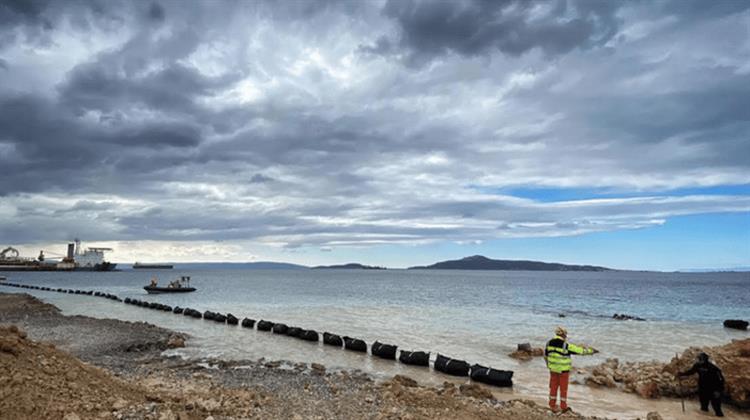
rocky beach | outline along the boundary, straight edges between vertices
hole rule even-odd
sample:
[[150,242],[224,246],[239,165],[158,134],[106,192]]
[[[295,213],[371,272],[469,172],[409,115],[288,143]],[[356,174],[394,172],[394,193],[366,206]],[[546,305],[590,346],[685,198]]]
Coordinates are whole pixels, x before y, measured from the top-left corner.
[[[304,418],[441,419],[536,419],[549,418],[550,412],[534,402],[526,400],[498,401],[486,387],[474,384],[457,386],[448,381],[442,387],[423,387],[408,377],[398,376],[383,382],[376,382],[369,375],[355,371],[328,371],[323,365],[261,360],[224,362],[219,360],[186,361],[160,355],[164,349],[184,345],[185,337],[149,324],[63,315],[54,307],[26,294],[0,294],[0,384],[0,419],[234,419],[247,418],[270,419],[300,419]],[[589,419],[573,412],[557,415],[565,419]]]
[[[190,337],[146,323],[63,315],[57,308],[26,294],[0,294],[0,383],[4,384],[0,393],[0,419],[225,419],[258,418],[269,419],[305,418],[482,419],[544,419],[552,416],[568,419],[592,418],[574,412],[553,414],[537,400],[496,393],[489,387],[472,383],[459,384],[447,381],[440,386],[424,386],[409,377],[398,375],[382,381],[358,370],[329,369],[321,364],[261,359],[257,360],[229,361],[214,359],[186,360],[165,355],[164,350],[190,345]],[[586,383],[594,389],[605,388],[610,398],[617,398],[618,388],[647,398],[689,396],[695,385],[686,380],[678,390],[665,385],[674,369],[684,369],[697,349],[689,349],[679,358],[664,366],[609,361],[591,371],[577,371],[577,381]],[[718,361],[733,366],[727,374],[731,397],[738,401],[747,397],[747,339],[711,351]],[[742,412],[730,412],[728,417],[743,418]],[[538,349],[532,349],[530,357],[538,356]]]

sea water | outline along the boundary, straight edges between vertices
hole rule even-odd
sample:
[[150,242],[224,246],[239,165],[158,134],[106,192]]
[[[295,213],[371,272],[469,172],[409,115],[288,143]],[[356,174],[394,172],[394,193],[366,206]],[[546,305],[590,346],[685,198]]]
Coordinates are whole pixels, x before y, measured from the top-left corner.
[[[519,343],[527,342],[541,348],[559,324],[569,329],[569,341],[596,347],[601,354],[574,359],[574,366],[593,366],[613,356],[626,361],[666,360],[690,346],[723,344],[750,333],[722,328],[723,319],[750,319],[750,273],[668,273],[616,271],[596,272],[467,271],[447,270],[253,270],[222,269],[182,270],[179,266],[174,270],[125,270],[117,272],[75,272],[1,273],[14,283],[98,291],[176,306],[233,314],[239,318],[264,319],[304,328],[361,338],[370,344],[376,340],[398,345],[400,349],[429,351],[483,365],[516,371],[514,390],[505,392],[544,397],[546,390],[546,370],[542,359],[524,363],[507,357]],[[431,371],[295,339],[137,307],[96,297],[23,290],[61,308],[63,313],[148,322],[192,335],[188,347],[175,352],[187,358],[213,357],[234,360],[261,358],[323,363],[330,368],[360,369],[381,377],[404,373],[428,384],[438,384],[449,378]],[[196,293],[147,295],[143,288],[155,274],[163,285],[180,276],[189,275]],[[612,320],[615,312],[646,318],[644,322]],[[2,292],[15,292],[19,289],[1,288]]]

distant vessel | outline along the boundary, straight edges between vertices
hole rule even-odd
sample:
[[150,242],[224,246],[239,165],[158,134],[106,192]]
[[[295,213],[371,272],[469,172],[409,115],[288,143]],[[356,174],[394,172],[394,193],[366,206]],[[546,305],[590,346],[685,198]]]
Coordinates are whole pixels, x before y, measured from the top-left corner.
[[116,264],[104,260],[104,251],[112,251],[112,248],[94,247],[82,249],[80,239],[75,239],[74,243],[68,243],[67,254],[58,261],[54,259],[51,260],[46,257],[44,250],[40,251],[39,255],[36,259],[21,257],[19,251],[12,247],[8,247],[0,252],[0,271],[112,271],[116,268]]
[[157,285],[157,281],[156,277],[153,277],[149,286],[145,286],[144,289],[150,294],[173,293],[181,293],[192,292],[196,290],[194,287],[190,287],[190,276],[182,276],[179,280],[175,280],[169,283],[169,285],[165,287],[160,287]]
[[131,267],[134,269],[173,269],[173,265],[169,264],[155,264],[141,263],[137,262]]

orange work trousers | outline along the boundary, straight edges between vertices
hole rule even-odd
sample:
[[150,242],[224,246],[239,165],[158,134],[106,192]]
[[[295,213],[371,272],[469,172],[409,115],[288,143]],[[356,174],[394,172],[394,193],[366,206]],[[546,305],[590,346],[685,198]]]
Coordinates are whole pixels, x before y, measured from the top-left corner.
[[569,372],[558,373],[550,372],[550,379],[549,386],[550,390],[549,395],[549,407],[555,410],[558,391],[559,388],[560,402],[560,407],[563,411],[568,408],[567,401],[567,395],[569,379]]

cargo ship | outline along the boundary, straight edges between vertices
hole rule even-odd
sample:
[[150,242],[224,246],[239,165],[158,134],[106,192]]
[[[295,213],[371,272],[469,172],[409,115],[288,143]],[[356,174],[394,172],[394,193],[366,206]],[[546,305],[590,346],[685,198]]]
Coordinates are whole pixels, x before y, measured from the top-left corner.
[[74,243],[68,243],[67,254],[58,261],[56,258],[47,258],[43,249],[36,259],[21,257],[19,251],[12,247],[8,247],[0,252],[0,271],[112,271],[116,268],[116,264],[104,260],[104,251],[112,251],[112,248],[92,247],[82,249],[80,239],[75,239]]
[[132,267],[134,269],[173,269],[173,265],[169,264],[155,264],[143,263],[135,262]]

